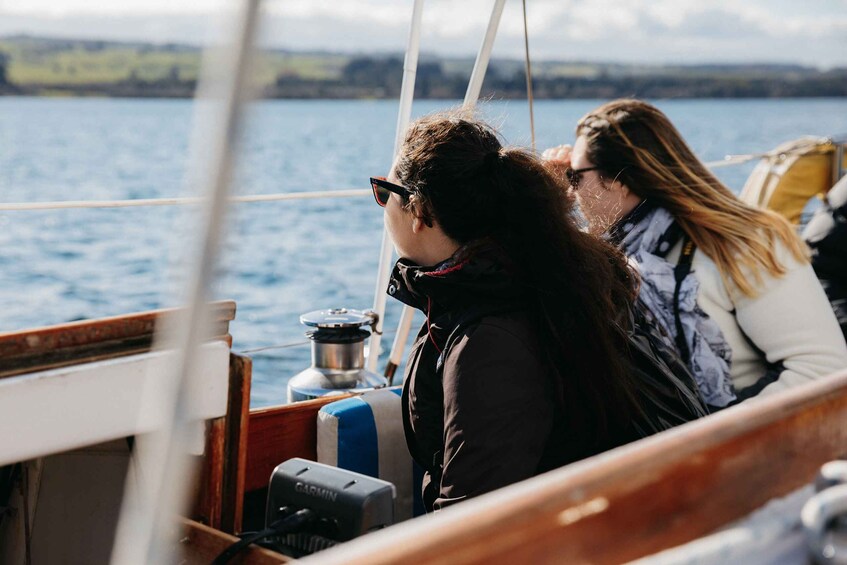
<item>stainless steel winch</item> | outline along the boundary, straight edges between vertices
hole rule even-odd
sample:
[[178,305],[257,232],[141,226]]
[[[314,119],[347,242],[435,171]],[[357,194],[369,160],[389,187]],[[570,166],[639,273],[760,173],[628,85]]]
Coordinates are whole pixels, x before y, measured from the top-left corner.
[[339,308],[309,312],[300,317],[300,322],[313,329],[307,332],[312,348],[312,366],[293,377],[288,383],[288,402],[312,399],[332,394],[338,394],[353,390],[365,390],[386,386],[387,381],[384,377],[365,369],[364,342],[371,334],[364,326],[371,326],[372,331],[378,320],[376,312]]

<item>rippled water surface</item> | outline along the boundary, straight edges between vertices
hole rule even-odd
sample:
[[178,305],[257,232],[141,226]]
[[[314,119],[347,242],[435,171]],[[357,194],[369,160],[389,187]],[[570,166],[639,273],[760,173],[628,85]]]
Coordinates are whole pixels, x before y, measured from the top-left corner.
[[[182,244],[192,232],[191,208],[159,207],[152,208],[0,212],[0,332],[150,309],[175,304],[173,276]],[[0,199],[5,202],[148,198],[184,195],[187,191],[184,180],[193,110],[190,100],[48,99],[0,98]],[[366,309],[372,305],[382,226],[382,211],[368,198],[236,205],[233,211],[216,297],[236,299],[239,311],[231,329],[237,351],[303,340],[303,329],[297,321],[301,312],[341,305]],[[390,163],[398,105],[396,101],[266,101],[251,109],[237,191],[251,194],[367,187],[367,177],[385,173]],[[760,152],[799,135],[847,135],[847,99],[804,100],[703,100],[659,102],[703,160],[716,160],[728,153]],[[253,406],[283,402],[286,380],[310,364],[308,346],[255,352]],[[575,121],[599,101],[537,101],[536,124],[539,148],[571,141]],[[527,105],[517,102],[491,102],[484,106],[484,115],[500,126],[509,143],[530,144]],[[753,164],[719,170],[719,176],[735,190],[740,189]],[[415,105],[416,116],[450,106],[456,102],[425,101]],[[400,307],[389,301],[387,329],[395,324]]]

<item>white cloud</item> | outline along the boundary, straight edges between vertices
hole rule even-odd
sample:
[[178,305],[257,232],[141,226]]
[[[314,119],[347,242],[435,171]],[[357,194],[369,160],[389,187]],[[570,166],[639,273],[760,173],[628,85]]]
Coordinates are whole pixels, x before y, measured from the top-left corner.
[[115,16],[126,15],[175,14],[183,14],[212,13],[220,10],[229,3],[224,0],[187,0],[183,1],[163,0],[120,0],[116,1],[102,0],[3,0],[0,4],[0,8],[3,12],[21,15],[39,16],[48,15],[60,17],[87,15]]
[[[847,48],[847,2],[843,0],[817,0],[805,3],[788,0],[712,0],[706,4],[700,0],[530,0],[527,7],[533,57],[652,62],[696,62],[781,61],[825,65],[844,65]],[[200,43],[209,35],[201,31],[224,6],[232,6],[232,0],[195,0],[190,2],[169,0],[0,0],[7,16],[0,19],[0,34],[23,32],[84,37]],[[266,43],[285,48],[339,51],[403,51],[407,37],[413,0],[272,0],[267,2]],[[472,55],[478,49],[494,0],[427,0],[424,9],[422,50],[460,56]],[[507,1],[494,56],[521,56],[523,45],[521,2]]]

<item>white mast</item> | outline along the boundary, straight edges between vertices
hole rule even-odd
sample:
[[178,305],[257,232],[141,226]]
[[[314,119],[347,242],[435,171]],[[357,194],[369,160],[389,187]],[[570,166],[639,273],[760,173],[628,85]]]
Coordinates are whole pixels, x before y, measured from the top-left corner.
[[[422,18],[423,0],[415,0],[412,19],[404,64],[404,71],[400,99],[400,106],[395,137],[394,156],[398,153],[403,140],[404,133],[410,121],[419,51]],[[388,283],[393,256],[393,247],[388,234],[384,228],[382,240],[373,310],[378,314],[379,318],[369,342],[369,351],[365,368],[375,372],[379,356],[386,302],[386,294],[385,290]]]
[[468,108],[472,108],[476,105],[487,69],[499,25],[506,0],[495,0],[487,29],[475,63],[465,96],[463,107]]
[[[148,391],[161,405],[163,428],[136,438],[111,560],[113,564],[128,564],[172,562],[175,544],[169,542],[174,533],[176,516],[184,514],[193,477],[187,449],[192,423],[186,420],[186,384],[196,368],[199,345],[207,338],[208,302],[220,242],[223,238],[227,203],[244,105],[246,101],[255,38],[258,25],[260,0],[242,0],[238,33],[234,44],[205,61],[203,87],[211,95],[206,98],[215,103],[213,128],[205,138],[211,141],[195,153],[192,172],[197,172],[207,196],[203,203],[199,236],[192,255],[188,255],[189,267],[184,296],[186,307],[171,327],[157,327],[153,349],[174,351],[172,379],[164,390]],[[200,141],[199,128],[205,128],[198,111],[196,115],[194,143]]]
[[[463,104],[463,108],[470,109],[475,107],[479,97],[506,0],[495,0],[485,35],[477,56],[467,89]],[[385,373],[391,380],[400,363],[412,324],[415,309],[404,305]],[[384,313],[385,289],[388,281],[391,256],[386,257],[382,255],[380,266],[380,275],[385,269],[385,279],[378,279],[377,290],[377,296],[381,298]],[[376,357],[374,353],[373,338],[371,338],[371,355],[368,368],[374,370],[376,366]]]

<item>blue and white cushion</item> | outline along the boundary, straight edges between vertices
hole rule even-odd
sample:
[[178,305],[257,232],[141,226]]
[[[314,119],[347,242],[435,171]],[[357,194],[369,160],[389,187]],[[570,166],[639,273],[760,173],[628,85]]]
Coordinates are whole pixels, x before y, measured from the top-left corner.
[[414,463],[407,449],[402,419],[401,386],[370,391],[359,396],[345,399],[324,406],[318,414],[317,429],[317,450],[318,462],[335,466],[385,480],[396,486],[395,519],[401,521],[424,513],[420,491],[422,472]]

